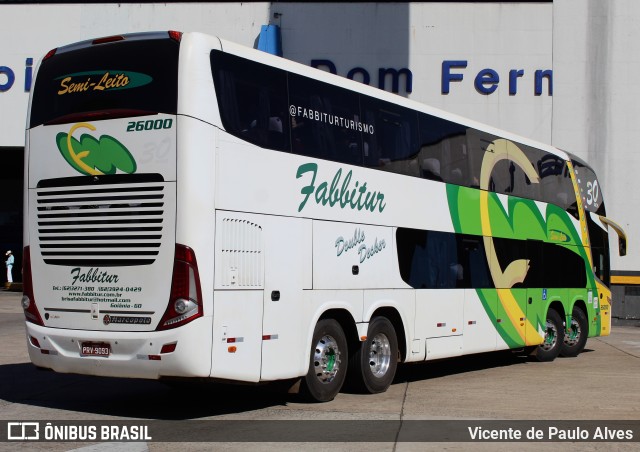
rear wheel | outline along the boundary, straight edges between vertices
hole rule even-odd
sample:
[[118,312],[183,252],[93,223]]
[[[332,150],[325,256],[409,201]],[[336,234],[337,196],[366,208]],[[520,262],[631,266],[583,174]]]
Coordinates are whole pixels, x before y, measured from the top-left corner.
[[538,345],[534,352],[536,359],[543,362],[552,361],[559,355],[564,336],[564,325],[561,317],[554,309],[549,309],[547,315],[544,341],[542,344]]
[[310,354],[310,360],[308,372],[303,381],[302,392],[310,401],[325,402],[333,400],[342,387],[345,379],[348,359],[347,342],[340,324],[335,319],[323,319],[317,323],[314,332]]
[[360,346],[352,358],[350,369],[350,378],[353,388],[371,393],[380,393],[386,391],[394,379],[397,367],[398,351],[397,335],[391,322],[386,317],[375,317],[369,324],[366,341],[362,342]]
[[566,329],[563,342],[560,349],[560,355],[566,357],[575,357],[583,351],[588,337],[588,320],[581,308],[574,307],[570,323]]

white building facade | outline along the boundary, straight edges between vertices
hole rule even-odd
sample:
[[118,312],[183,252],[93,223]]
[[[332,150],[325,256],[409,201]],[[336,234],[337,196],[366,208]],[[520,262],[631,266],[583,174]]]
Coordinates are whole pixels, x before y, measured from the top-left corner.
[[0,156],[4,161],[0,190],[14,192],[0,207],[0,247],[21,249],[21,214],[22,156],[27,105],[35,64],[49,49],[72,42],[121,33],[158,30],[200,31],[256,48],[262,25],[275,24],[281,29],[283,56],[304,64],[316,66],[509,131],[565,149],[587,160],[598,173],[607,205],[607,214],[625,228],[630,238],[629,255],[621,259],[612,252],[612,267],[620,282],[640,281],[640,257],[635,238],[640,236],[640,179],[634,174],[640,167],[633,143],[640,109],[640,62],[640,29],[636,24],[640,17],[640,2],[632,0],[556,0],[552,2],[307,3],[120,3],[84,4],[0,3]]

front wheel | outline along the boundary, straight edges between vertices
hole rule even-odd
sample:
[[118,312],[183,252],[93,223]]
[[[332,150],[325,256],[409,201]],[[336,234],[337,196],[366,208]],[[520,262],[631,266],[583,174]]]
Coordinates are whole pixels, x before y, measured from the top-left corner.
[[380,393],[386,391],[394,379],[397,367],[398,353],[398,345],[396,332],[390,321],[384,317],[375,317],[369,324],[366,341],[362,342],[360,347],[351,359],[351,366],[350,379],[354,388],[371,393]]
[[322,319],[316,325],[313,336],[308,373],[303,380],[302,392],[310,401],[325,402],[333,400],[340,390],[345,380],[348,358],[347,342],[343,331],[339,323],[333,319]]
[[571,320],[568,328],[566,329],[563,342],[560,349],[560,355],[566,357],[575,357],[583,351],[587,341],[588,333],[588,321],[586,316],[582,310],[577,307],[573,309]]
[[553,361],[558,356],[565,333],[563,322],[561,317],[554,309],[549,309],[547,315],[544,342],[535,349],[534,354],[537,360],[542,362]]

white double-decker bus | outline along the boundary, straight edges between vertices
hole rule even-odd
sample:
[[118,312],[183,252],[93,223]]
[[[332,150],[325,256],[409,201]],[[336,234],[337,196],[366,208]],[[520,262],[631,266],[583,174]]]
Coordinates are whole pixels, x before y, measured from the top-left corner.
[[302,389],[312,400],[331,401],[346,382],[371,394],[387,390],[399,364],[505,349],[530,349],[541,361],[580,354],[589,336],[610,334],[608,218],[595,174],[584,162],[559,150],[439,111],[377,89],[200,33],[161,32],[122,35],[81,42],[50,51],[37,66],[27,126],[25,163],[24,306],[29,354],[34,365],[61,372],[154,379],[193,377],[252,382],[302,378]]

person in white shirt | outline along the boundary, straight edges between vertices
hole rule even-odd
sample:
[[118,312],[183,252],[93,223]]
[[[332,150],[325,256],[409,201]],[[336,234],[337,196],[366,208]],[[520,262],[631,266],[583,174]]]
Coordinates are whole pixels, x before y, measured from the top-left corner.
[[9,283],[13,283],[12,270],[14,263],[14,257],[11,250],[8,250],[5,255],[7,256],[6,262],[7,276],[7,282]]

